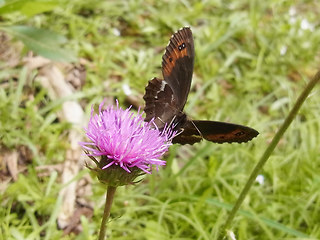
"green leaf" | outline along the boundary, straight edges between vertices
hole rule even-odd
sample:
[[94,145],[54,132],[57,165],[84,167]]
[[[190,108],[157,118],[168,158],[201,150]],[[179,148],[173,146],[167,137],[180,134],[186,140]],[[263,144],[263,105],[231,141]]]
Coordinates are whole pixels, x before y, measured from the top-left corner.
[[48,1],[40,0],[36,1],[28,0],[14,0],[10,1],[4,1],[4,3],[0,8],[0,14],[7,14],[15,12],[19,12],[29,17],[31,17],[37,14],[44,12],[50,11],[55,8],[58,4],[57,1],[53,0],[46,0]]
[[67,39],[63,36],[54,32],[48,30],[42,29],[26,26],[11,26],[7,27],[1,27],[1,29],[7,32],[23,42],[29,49],[42,56],[55,61],[70,62],[76,61],[77,59],[73,52],[69,50],[61,48],[60,45],[67,42]]
[[47,2],[39,1],[36,1],[32,2],[27,2],[26,5],[25,3],[21,9],[21,13],[27,15],[25,16],[31,17],[37,14],[50,11],[54,9],[57,5],[57,2],[55,1],[45,1]]
[[0,6],[0,14],[6,14],[18,11],[21,9],[26,2],[31,1],[29,0],[15,0],[11,1],[6,1],[5,0],[4,5]]
[[17,26],[4,27],[10,29],[18,36],[22,36],[23,38],[27,37],[37,39],[40,41],[44,42],[47,44],[52,45],[59,44],[63,44],[67,42],[67,38],[64,37],[64,36],[54,32],[44,29],[40,29],[32,27],[19,25],[15,25]]

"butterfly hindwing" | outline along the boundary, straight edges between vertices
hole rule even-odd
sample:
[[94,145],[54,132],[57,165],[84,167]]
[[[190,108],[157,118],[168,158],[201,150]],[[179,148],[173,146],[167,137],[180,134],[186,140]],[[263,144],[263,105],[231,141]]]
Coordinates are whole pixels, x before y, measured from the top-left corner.
[[259,133],[255,130],[249,127],[241,125],[223,122],[215,121],[188,120],[183,127],[183,132],[174,139],[174,143],[186,144],[187,143],[192,144],[201,141],[203,138],[209,141],[216,143],[231,143],[235,142],[240,143],[247,142],[258,135]]
[[162,129],[166,123],[170,123],[173,117],[179,113],[179,111],[176,107],[176,99],[174,96],[173,90],[171,88],[164,80],[158,78],[154,78],[148,82],[148,86],[145,88],[146,92],[143,98],[145,99],[146,105],[144,110],[146,114],[145,121],[149,121],[153,118],[155,118],[155,122],[159,129]]

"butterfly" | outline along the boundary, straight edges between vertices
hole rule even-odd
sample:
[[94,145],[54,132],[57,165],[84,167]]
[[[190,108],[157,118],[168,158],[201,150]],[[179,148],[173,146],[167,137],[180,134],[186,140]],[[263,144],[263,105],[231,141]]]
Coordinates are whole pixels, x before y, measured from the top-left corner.
[[192,32],[189,27],[184,27],[173,34],[162,58],[162,71],[163,79],[157,78],[151,79],[148,83],[144,97],[145,102],[145,106],[144,110],[146,114],[145,121],[149,122],[152,118],[159,129],[163,129],[166,124],[173,124],[175,130],[180,133],[173,138],[173,143],[188,144],[192,144],[199,142],[203,139],[216,143],[229,143],[238,142],[236,143],[248,142],[259,134],[255,129],[240,125],[224,122],[200,120],[190,120],[183,111],[190,89],[193,72],[195,52]]

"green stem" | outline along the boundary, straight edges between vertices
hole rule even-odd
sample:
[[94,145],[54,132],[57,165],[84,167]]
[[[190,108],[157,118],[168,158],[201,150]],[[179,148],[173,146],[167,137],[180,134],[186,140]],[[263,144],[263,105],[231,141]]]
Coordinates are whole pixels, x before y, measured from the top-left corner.
[[270,144],[262,156],[252,172],[245,186],[242,191],[229,215],[227,220],[221,231],[222,235],[227,231],[230,225],[234,218],[236,213],[239,209],[246,196],[260,171],[268,159],[278,143],[285,132],[297,114],[301,106],[315,85],[319,82],[320,78],[320,71],[318,71],[311,81],[308,84],[304,90],[299,97],[294,106],[287,117],[282,125],[272,140]]
[[116,189],[116,187],[110,186],[108,186],[106,197],[106,201],[105,205],[104,212],[100,228],[100,231],[98,240],[103,240],[105,239],[106,231],[106,225],[108,218],[109,220],[110,212],[111,208],[115,193]]

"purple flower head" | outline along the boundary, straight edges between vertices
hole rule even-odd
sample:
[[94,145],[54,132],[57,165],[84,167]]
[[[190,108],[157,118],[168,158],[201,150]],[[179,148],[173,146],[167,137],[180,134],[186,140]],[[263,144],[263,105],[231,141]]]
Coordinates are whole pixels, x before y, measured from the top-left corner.
[[87,151],[87,155],[93,159],[100,156],[100,161],[94,160],[100,169],[107,170],[115,169],[120,167],[128,173],[138,170],[147,173],[151,173],[152,169],[152,165],[158,166],[165,165],[165,161],[159,159],[168,149],[175,134],[171,128],[166,127],[161,131],[158,130],[153,120],[147,123],[139,112],[135,116],[130,110],[131,107],[125,110],[120,108],[118,102],[116,107],[109,106],[103,111],[104,100],[99,106],[99,112],[97,115],[92,108],[91,115],[88,126],[85,130],[90,142],[81,142],[80,145]]

